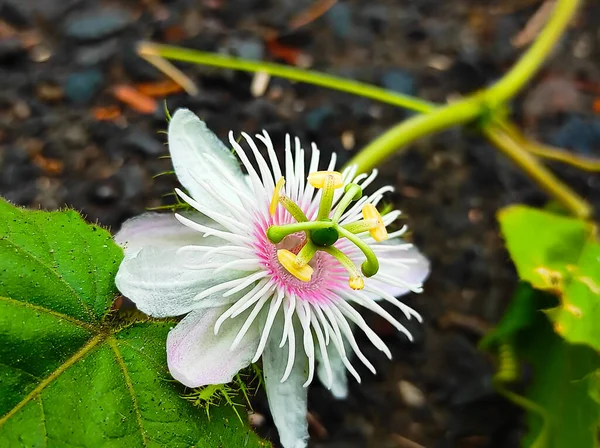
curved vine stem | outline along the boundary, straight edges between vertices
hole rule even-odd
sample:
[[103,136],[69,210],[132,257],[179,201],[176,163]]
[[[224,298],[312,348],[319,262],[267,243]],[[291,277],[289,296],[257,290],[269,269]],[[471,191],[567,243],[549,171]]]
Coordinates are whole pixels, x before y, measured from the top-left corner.
[[274,63],[241,59],[230,56],[210,53],[195,50],[143,41],[137,44],[137,53],[144,58],[160,56],[166,59],[250,72],[263,72],[274,76],[324,87],[368,98],[418,112],[424,113],[429,111],[436,106],[431,103],[411,96],[389,91],[379,87],[336,76]]
[[274,76],[321,86],[368,98],[392,105],[409,109],[424,114],[414,116],[397,125],[372,142],[347,163],[357,165],[359,171],[368,171],[415,140],[426,135],[480,119],[482,131],[490,141],[514,161],[543,189],[556,198],[578,217],[587,218],[592,213],[589,204],[563,183],[521,146],[517,140],[499,126],[497,116],[505,103],[530,81],[554,47],[572,18],[582,0],[557,0],[552,16],[535,41],[510,71],[495,84],[487,89],[453,103],[439,107],[432,103],[367,84],[330,75],[267,62],[253,61],[165,45],[144,42],[138,43],[138,53],[145,58],[160,56],[167,59],[251,72],[264,72]]
[[[388,157],[403,146],[420,137],[429,133],[446,129],[452,126],[462,124],[473,121],[479,117],[491,116],[508,100],[518,92],[534,75],[557,42],[582,0],[559,0],[551,17],[546,26],[532,45],[512,69],[498,82],[487,89],[454,103],[439,108],[422,117],[412,117],[389,130],[366,147],[347,164],[358,164],[358,171],[368,171]],[[529,175],[536,178],[536,174],[528,171]]]
[[592,211],[591,205],[582,198],[567,185],[565,184],[544,166],[531,154],[524,150],[522,146],[509,134],[498,127],[489,126],[483,128],[482,131],[489,141],[508,157],[517,165],[530,175],[533,180],[545,191],[550,195],[555,198],[575,216],[579,218],[586,219],[591,215]]

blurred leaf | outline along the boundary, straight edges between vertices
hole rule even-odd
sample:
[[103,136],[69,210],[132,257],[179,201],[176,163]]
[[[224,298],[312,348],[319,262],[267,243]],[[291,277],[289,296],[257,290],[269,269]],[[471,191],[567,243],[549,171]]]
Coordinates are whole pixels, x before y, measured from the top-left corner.
[[182,387],[170,379],[166,361],[165,339],[173,323],[154,321],[123,324],[108,313],[117,295],[113,280],[122,257],[122,250],[115,245],[109,233],[97,226],[87,225],[75,211],[54,212],[28,211],[17,208],[0,199],[0,447],[63,447],[67,446],[154,447],[250,447],[265,446],[248,428],[241,424],[230,406],[214,409],[210,422],[201,410],[181,398]]
[[[539,313],[533,325],[520,334],[517,345],[517,353],[532,366],[534,378],[526,392],[527,397],[545,409],[548,415],[548,431],[545,448],[559,448],[570,447],[585,448],[598,447],[598,434],[597,429],[600,424],[600,408],[591,395],[592,382],[595,374],[600,367],[600,355],[587,346],[569,343],[554,332],[550,323]],[[543,422],[541,418],[533,413],[528,413],[528,420],[529,431],[523,441],[524,446],[531,446],[542,428]]]
[[554,330],[570,342],[587,344],[600,351],[600,332],[597,327],[600,320],[600,246],[596,240],[594,224],[522,206],[511,206],[500,211],[499,220],[506,244],[521,279],[530,283],[536,288],[554,293],[560,298],[560,303],[554,308],[546,311],[554,324]]
[[533,325],[540,314],[543,314],[542,309],[555,305],[557,301],[555,297],[549,294],[538,292],[528,283],[521,281],[509,305],[505,311],[501,320],[496,327],[486,334],[479,344],[482,349],[491,350],[504,343],[514,340],[522,330],[526,330]]
[[[534,289],[528,283],[521,283],[507,311],[498,325],[480,344],[487,349],[509,344],[520,360],[530,365],[533,370],[532,381],[526,390],[525,397],[520,397],[503,386],[498,390],[527,411],[528,431],[523,441],[523,446],[541,448],[562,448],[566,447],[591,448],[598,446],[597,429],[600,424],[600,410],[594,394],[598,392],[598,380],[600,373],[600,356],[588,346],[569,343],[556,334],[542,309],[552,305],[557,299],[551,295]],[[499,367],[498,376],[507,376],[503,369],[517,369],[512,373],[514,381],[519,378],[518,364]],[[535,411],[540,406],[544,412]]]

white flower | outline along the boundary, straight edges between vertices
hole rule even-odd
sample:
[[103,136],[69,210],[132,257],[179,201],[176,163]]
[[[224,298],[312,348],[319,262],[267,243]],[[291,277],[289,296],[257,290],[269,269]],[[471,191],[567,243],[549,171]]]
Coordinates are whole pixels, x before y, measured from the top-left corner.
[[[399,216],[399,210],[381,216],[375,207],[392,187],[384,187],[367,196],[361,193],[374,179],[377,173],[356,175],[355,167],[340,173],[334,172],[335,154],[325,171],[318,171],[319,152],[313,144],[306,182],[305,155],[298,139],[286,138],[284,173],[267,132],[255,136],[266,147],[269,163],[263,158],[254,140],[247,134],[242,134],[253,154],[258,173],[232,134],[228,137],[237,157],[189,110],[177,110],[169,125],[169,147],[176,175],[188,193],[177,190],[178,195],[197,211],[172,215],[149,213],[127,221],[115,239],[126,251],[115,282],[122,293],[134,301],[140,310],[155,317],[186,315],[167,336],[168,367],[174,378],[189,387],[230,382],[237,371],[262,358],[265,386],[272,414],[284,448],[305,448],[308,436],[306,418],[306,389],[315,373],[337,398],[347,394],[346,369],[360,382],[360,377],[349,359],[351,351],[374,373],[373,366],[362,353],[352,333],[352,325],[361,329],[375,346],[391,358],[389,348],[368,326],[353,305],[360,305],[382,316],[410,339],[408,330],[377,303],[380,298],[398,307],[407,318],[421,319],[418,313],[395,298],[409,290],[419,292],[429,269],[427,261],[413,246],[398,239],[403,230],[388,235],[385,228]],[[238,157],[247,173],[241,172]]]

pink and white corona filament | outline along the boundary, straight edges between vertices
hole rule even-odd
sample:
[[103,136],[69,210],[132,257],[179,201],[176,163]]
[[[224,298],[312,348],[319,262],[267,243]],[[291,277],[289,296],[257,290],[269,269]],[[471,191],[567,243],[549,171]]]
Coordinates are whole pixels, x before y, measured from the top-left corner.
[[249,150],[245,151],[230,132],[231,152],[191,111],[177,110],[169,125],[169,148],[176,175],[187,191],[176,190],[180,198],[194,210],[177,214],[146,214],[126,222],[115,238],[125,249],[125,257],[117,276],[117,287],[145,313],[158,317],[186,315],[169,334],[167,345],[169,369],[174,378],[190,387],[229,382],[238,371],[261,358],[270,407],[284,448],[306,447],[306,388],[316,375],[338,398],[346,395],[346,370],[360,382],[360,376],[352,363],[361,362],[374,373],[374,367],[361,350],[353,334],[353,327],[363,332],[373,345],[391,358],[391,351],[357,311],[358,306],[380,315],[411,340],[406,327],[379,304],[383,300],[399,308],[407,319],[422,320],[418,313],[395,297],[410,291],[419,292],[428,271],[428,262],[415,248],[399,239],[405,229],[390,233],[385,229],[401,215],[397,210],[381,215],[376,207],[391,187],[365,193],[377,174],[357,174],[354,167],[335,172],[335,154],[321,171],[319,152],[314,144],[307,155],[297,139],[285,138],[285,161],[279,162],[273,143],[266,132],[252,137],[242,132],[242,137]]

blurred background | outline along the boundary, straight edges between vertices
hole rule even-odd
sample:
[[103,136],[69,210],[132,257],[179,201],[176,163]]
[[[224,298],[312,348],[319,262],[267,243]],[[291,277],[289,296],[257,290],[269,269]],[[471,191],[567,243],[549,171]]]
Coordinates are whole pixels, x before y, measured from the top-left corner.
[[[259,80],[251,74],[176,63],[199,89],[194,97],[136,54],[135,43],[145,40],[309,68],[370,83],[440,103],[487,86],[506,71],[541,29],[531,18],[542,15],[552,0],[351,0],[137,0],[111,2],[96,0],[0,0],[0,195],[19,205],[47,209],[74,207],[89,219],[117,231],[124,220],[151,208],[173,203],[174,175],[156,176],[170,169],[163,131],[167,128],[166,111],[188,106],[224,140],[228,131],[253,133],[266,128],[275,142],[282,143],[286,132],[299,136],[306,147],[313,140],[326,156],[335,150],[342,164],[382,132],[409,115],[401,110],[350,95],[275,78]],[[350,380],[351,397],[340,403],[316,382],[309,391],[310,426],[312,447],[458,447],[462,448],[517,447],[524,425],[520,411],[495,394],[491,384],[495,362],[476,347],[479,340],[499,319],[518,282],[498,232],[494,212],[512,202],[542,206],[548,198],[470,128],[454,130],[422,140],[383,165],[375,185],[392,184],[397,190],[387,199],[402,211],[411,229],[410,237],[432,261],[432,274],[422,295],[406,297],[406,301],[424,316],[425,325],[407,323],[416,340],[412,345],[383,320],[368,314],[368,321],[393,349],[393,363],[368,344],[363,344],[379,375],[361,371],[362,385]],[[589,0],[542,72],[514,103],[513,114],[528,136],[585,155],[600,155],[600,5]],[[596,206],[600,205],[600,177],[559,165],[551,167]],[[258,392],[253,420],[262,436],[276,438],[264,397]]]

